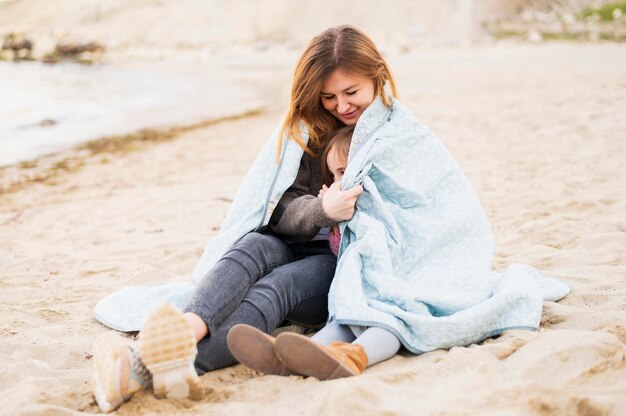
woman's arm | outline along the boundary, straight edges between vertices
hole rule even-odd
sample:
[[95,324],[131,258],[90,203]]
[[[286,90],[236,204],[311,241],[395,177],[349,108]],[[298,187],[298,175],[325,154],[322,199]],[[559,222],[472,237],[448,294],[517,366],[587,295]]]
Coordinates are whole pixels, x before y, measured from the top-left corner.
[[269,227],[274,233],[285,236],[294,241],[302,242],[310,240],[319,232],[320,228],[330,226],[333,222],[324,211],[321,198],[316,197],[322,186],[321,168],[318,160],[305,153],[302,158],[297,176],[292,186],[287,190],[278,203],[270,219]]

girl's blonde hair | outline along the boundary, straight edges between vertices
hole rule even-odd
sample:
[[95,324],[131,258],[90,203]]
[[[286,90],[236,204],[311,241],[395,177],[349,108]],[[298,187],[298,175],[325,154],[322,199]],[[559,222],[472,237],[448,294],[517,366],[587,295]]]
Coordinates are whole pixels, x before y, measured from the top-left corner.
[[332,173],[328,170],[327,159],[330,152],[334,150],[341,161],[346,162],[348,159],[352,136],[354,131],[354,126],[347,126],[338,130],[328,143],[324,150],[322,157],[322,173],[323,183],[329,186],[332,184]]
[[[372,41],[366,34],[352,26],[345,25],[326,30],[313,38],[300,58],[295,70],[288,113],[280,132],[278,147],[278,157],[280,157],[282,146],[282,138],[284,134],[296,142],[308,153],[315,157],[315,152],[324,147],[325,143],[334,131],[344,125],[324,108],[321,101],[321,89],[323,84],[335,70],[341,70],[347,74],[359,76],[373,80],[375,95],[381,97],[386,106],[392,105],[384,90],[384,85],[388,83],[393,97],[397,96],[395,84],[389,67]],[[309,133],[308,145],[305,145],[300,135],[300,123],[304,124]]]

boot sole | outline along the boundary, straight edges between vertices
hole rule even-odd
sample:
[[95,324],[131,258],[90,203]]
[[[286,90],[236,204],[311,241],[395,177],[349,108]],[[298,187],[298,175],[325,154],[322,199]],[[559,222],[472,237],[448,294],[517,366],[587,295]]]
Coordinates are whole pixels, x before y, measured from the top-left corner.
[[159,398],[201,400],[204,396],[204,389],[194,367],[194,362],[197,350],[194,330],[180,311],[170,304],[162,304],[153,309],[146,320],[142,329],[138,345],[141,358],[144,364],[152,374],[154,395]]
[[278,358],[275,351],[275,339],[256,328],[245,324],[237,324],[230,329],[227,335],[227,345],[231,353],[238,362],[247,367],[253,370],[264,374],[288,376],[294,374]]
[[326,351],[323,346],[305,336],[293,333],[282,333],[277,338],[275,344],[276,353],[279,359],[290,369],[300,374],[316,378],[320,380],[330,380],[334,379],[354,376],[358,374],[340,362],[333,356]]

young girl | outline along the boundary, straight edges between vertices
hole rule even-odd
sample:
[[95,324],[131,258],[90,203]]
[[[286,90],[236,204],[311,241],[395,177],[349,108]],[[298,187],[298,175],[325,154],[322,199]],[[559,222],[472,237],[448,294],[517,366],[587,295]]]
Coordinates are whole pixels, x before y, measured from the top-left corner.
[[[321,380],[328,380],[361,374],[365,368],[390,358],[398,352],[400,345],[398,338],[390,332],[382,328],[341,325],[335,321],[331,321],[311,338],[293,333],[283,333],[275,339],[248,325],[236,325],[229,333],[228,345],[235,357],[243,364],[260,372],[275,374],[296,374],[315,377]],[[328,144],[322,155],[322,175],[324,183],[318,197],[322,200],[329,190],[340,187],[342,178],[347,166],[354,126],[347,126],[338,130]],[[330,228],[328,239],[333,255],[338,256],[341,236],[338,224],[334,222]],[[265,350],[274,350],[278,359],[267,360],[267,354],[260,354],[254,346],[266,344]]]
[[[276,352],[280,360],[291,370],[302,375],[312,376],[322,380],[333,379],[361,374],[365,368],[390,358],[396,354],[400,348],[400,343],[397,337],[383,328],[340,325],[336,321],[332,321],[310,338],[292,333],[281,334],[277,339]],[[325,183],[318,197],[323,198],[330,186],[340,186],[347,165],[354,126],[348,126],[339,130],[331,140],[323,154],[322,161],[326,161],[322,170]],[[339,249],[341,236],[338,224],[334,223],[329,233],[329,243],[332,251],[337,257]]]
[[[354,131],[354,126],[347,126],[337,131],[335,135],[330,141],[322,156],[323,165],[322,166],[322,176],[324,183],[319,193],[317,197],[322,198],[334,183],[340,184],[347,164],[352,135]],[[333,223],[330,229],[329,236],[329,244],[334,256],[338,255],[340,239],[340,231],[337,223]]]

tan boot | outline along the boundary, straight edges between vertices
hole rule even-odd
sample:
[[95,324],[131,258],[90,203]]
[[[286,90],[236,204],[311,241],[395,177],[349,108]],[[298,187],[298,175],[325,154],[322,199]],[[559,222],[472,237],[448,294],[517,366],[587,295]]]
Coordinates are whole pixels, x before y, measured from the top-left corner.
[[231,353],[238,362],[247,367],[258,372],[269,375],[278,375],[287,376],[296,374],[286,367],[277,357],[275,351],[275,338],[249,325],[243,324],[237,324],[230,329],[227,335],[227,345]]
[[327,347],[317,343],[308,337],[292,333],[281,333],[276,340],[276,353],[281,361],[290,369],[300,374],[317,378],[321,380],[328,380],[358,375],[362,373],[367,366],[368,358],[361,345],[341,342],[334,342]]
[[327,352],[331,354],[344,365],[348,367],[357,375],[361,374],[367,366],[368,358],[362,346],[358,344],[354,344],[343,342],[332,342],[329,346],[325,347]]

